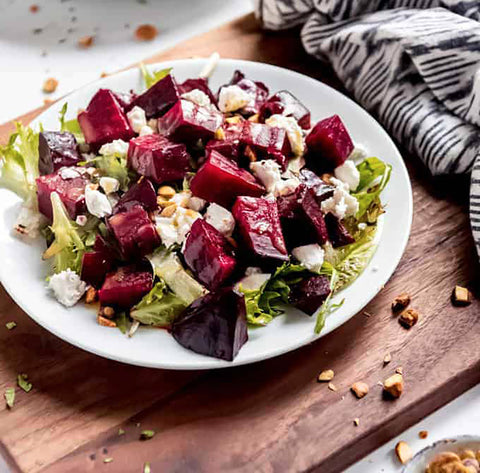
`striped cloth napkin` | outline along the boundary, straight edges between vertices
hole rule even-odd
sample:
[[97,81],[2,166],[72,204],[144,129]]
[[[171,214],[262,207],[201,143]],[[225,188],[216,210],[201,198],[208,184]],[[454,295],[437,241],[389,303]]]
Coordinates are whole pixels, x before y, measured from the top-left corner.
[[302,25],[301,38],[307,52],[322,60],[330,62],[336,73],[357,101],[376,116],[389,132],[411,152],[419,156],[433,175],[472,172],[470,196],[470,218],[477,250],[480,255],[480,161],[479,157],[480,138],[480,3],[476,0],[256,0],[256,13],[265,28],[276,30]]

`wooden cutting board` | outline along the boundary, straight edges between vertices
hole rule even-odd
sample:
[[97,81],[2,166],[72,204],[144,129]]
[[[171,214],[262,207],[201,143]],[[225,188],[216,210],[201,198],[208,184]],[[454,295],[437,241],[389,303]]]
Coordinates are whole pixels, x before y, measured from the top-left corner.
[[[405,155],[414,189],[414,220],[410,241],[402,262],[386,287],[365,309],[346,324],[318,342],[278,358],[248,366],[209,372],[176,372],[139,368],[105,360],[68,345],[34,323],[0,290],[0,389],[14,385],[17,373],[28,373],[34,388],[29,394],[17,389],[16,405],[11,411],[0,405],[0,451],[14,471],[55,473],[96,471],[115,472],[141,472],[145,462],[150,462],[152,472],[294,472],[319,471],[323,473],[338,472],[480,381],[480,303],[476,300],[468,308],[454,308],[449,301],[454,284],[473,286],[477,276],[477,261],[467,216],[468,178],[431,179],[417,158]],[[300,71],[340,88],[329,68],[304,54],[296,32],[262,33],[250,15],[182,44],[150,60],[154,61],[208,54],[218,50],[222,56],[261,61]],[[405,290],[411,294],[422,319],[409,331],[403,329],[389,311],[392,297]],[[379,382],[393,373],[398,366],[404,367],[405,393],[396,401],[384,400]],[[336,392],[315,381],[319,371],[334,369]],[[361,380],[370,384],[370,394],[358,401],[349,390],[352,383]],[[152,429],[157,432],[152,440],[138,441],[141,429]],[[10,125],[0,126],[0,141],[5,141]],[[8,332],[4,325],[7,321],[16,320],[17,328]],[[40,109],[21,117],[26,123],[38,114]],[[383,357],[389,351],[393,362],[384,366]]]

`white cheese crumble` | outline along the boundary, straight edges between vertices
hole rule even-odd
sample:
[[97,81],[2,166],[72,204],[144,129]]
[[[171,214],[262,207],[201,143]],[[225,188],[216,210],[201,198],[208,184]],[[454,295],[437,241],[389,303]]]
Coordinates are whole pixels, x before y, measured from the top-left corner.
[[23,203],[19,213],[16,220],[14,227],[14,231],[15,235],[20,236],[26,236],[30,238],[35,238],[39,236],[40,231],[47,223],[47,219],[33,207],[27,203]]
[[231,85],[229,86],[225,86],[220,89],[219,98],[218,102],[219,108],[222,112],[231,112],[236,111],[245,107],[249,105],[252,100],[249,94],[242,89],[236,85]]
[[154,130],[148,125],[144,125],[140,130],[139,135],[141,136],[150,135],[154,133]]
[[347,184],[350,190],[355,191],[359,185],[360,179],[360,174],[355,164],[352,160],[346,160],[342,165],[335,168],[334,173],[335,177],[340,180]]
[[84,226],[87,223],[88,219],[85,215],[78,215],[75,220],[76,224],[80,226]]
[[313,272],[319,272],[323,264],[325,254],[323,249],[317,244],[311,244],[297,247],[292,250],[292,255],[299,261],[301,265]]
[[99,181],[100,185],[107,195],[115,192],[119,190],[120,184],[118,180],[112,177],[105,176],[107,177],[101,177]]
[[73,179],[81,176],[81,172],[75,168],[69,167],[62,167],[59,172],[60,177],[65,180]]
[[304,144],[302,130],[295,119],[292,117],[287,117],[279,114],[275,114],[268,118],[265,122],[268,125],[272,127],[282,128],[286,131],[292,150],[295,156],[299,156],[303,155],[304,149]]
[[348,159],[350,159],[354,161],[362,161],[368,157],[368,155],[366,151],[363,147],[359,146],[355,146],[355,147],[352,151],[348,157]]
[[349,193],[348,185],[333,177],[330,180],[331,184],[335,186],[334,195],[321,203],[321,208],[324,213],[330,212],[340,220],[344,219],[346,217],[355,215],[359,209],[359,205],[357,199]]
[[298,179],[294,177],[284,180],[282,178],[280,165],[276,161],[269,159],[265,160],[250,163],[250,169],[253,173],[262,183],[266,189],[268,194],[272,194],[276,197],[286,195],[293,193],[300,183]]
[[199,212],[205,208],[206,204],[206,200],[203,199],[199,197],[193,196],[191,196],[188,201],[188,208],[189,208],[195,211]]
[[207,94],[202,91],[199,89],[195,89],[181,95],[181,98],[187,100],[196,104],[200,106],[206,107],[210,105],[211,103],[210,99]]
[[231,212],[225,208],[215,203],[209,205],[204,216],[204,219],[221,233],[225,236],[231,236],[235,227],[235,220]]
[[85,201],[88,212],[96,217],[101,218],[111,215],[112,211],[112,207],[106,195],[95,189],[95,186],[90,184],[85,187]]
[[127,114],[128,121],[131,127],[135,133],[140,133],[142,127],[147,125],[145,110],[138,106],[134,106]]
[[362,231],[363,231],[367,228],[367,224],[362,222],[358,224],[358,229]]
[[241,288],[245,290],[258,290],[272,275],[268,273],[263,273],[260,268],[254,267],[248,267],[245,272],[245,276],[236,284],[235,288],[237,289]]
[[129,145],[126,141],[120,140],[115,140],[109,143],[104,144],[99,150],[99,154],[106,156],[110,156],[113,155],[117,157],[125,157],[128,152]]
[[87,286],[85,282],[81,280],[77,274],[71,270],[67,269],[57,274],[51,275],[48,285],[49,289],[53,291],[55,298],[62,304],[67,307],[70,307],[76,304],[84,294]]
[[172,217],[163,217],[160,215],[155,216],[155,226],[163,244],[168,247],[175,243],[179,244],[183,244],[188,233],[195,220],[202,218],[201,214],[192,210],[181,207],[178,207]]

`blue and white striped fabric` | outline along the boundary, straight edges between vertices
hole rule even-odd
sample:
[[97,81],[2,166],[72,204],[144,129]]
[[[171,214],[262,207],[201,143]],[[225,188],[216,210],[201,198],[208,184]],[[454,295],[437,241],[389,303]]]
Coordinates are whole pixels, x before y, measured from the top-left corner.
[[477,249],[480,255],[480,19],[480,0],[257,0],[256,13],[266,28],[276,30],[302,25],[301,37],[306,51],[319,59],[330,62],[338,76],[357,101],[374,114],[390,133],[410,151],[420,157],[433,175],[472,172],[470,199],[470,218]]

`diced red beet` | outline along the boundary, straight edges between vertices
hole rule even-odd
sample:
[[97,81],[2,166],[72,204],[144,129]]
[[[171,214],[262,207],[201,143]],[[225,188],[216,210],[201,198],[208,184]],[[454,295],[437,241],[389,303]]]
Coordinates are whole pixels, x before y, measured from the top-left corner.
[[304,195],[301,202],[301,206],[306,220],[315,231],[316,237],[316,242],[321,245],[328,241],[328,233],[323,213],[322,213],[320,204],[316,200],[315,194],[313,189],[309,189]]
[[273,260],[288,261],[288,255],[282,231],[276,202],[274,199],[249,197],[242,196],[237,198],[232,210],[234,216],[237,223],[240,235],[243,243],[249,251],[249,254],[264,260]]
[[210,290],[215,290],[227,281],[232,274],[236,266],[236,260],[233,254],[233,249],[230,244],[222,234],[214,227],[202,219],[197,219],[193,224],[187,237],[183,254],[186,263],[200,281]]
[[90,181],[90,178],[83,168],[78,168],[78,177],[67,179],[62,178],[60,170],[52,174],[41,176],[36,179],[38,205],[39,211],[51,221],[53,217],[53,212],[51,202],[51,193],[56,191],[59,196],[70,216],[74,220],[78,215],[86,213],[85,197],[84,194],[86,184]]
[[214,139],[209,141],[206,146],[206,154],[214,150],[225,156],[237,161],[239,160],[240,154],[240,138],[243,128],[243,121],[238,123],[225,123],[222,128],[225,136],[223,140]]
[[132,104],[133,100],[138,96],[132,91],[128,92],[113,92],[113,94],[122,108],[125,112],[130,110],[132,108]]
[[308,151],[306,156],[307,164],[316,172],[320,172],[330,171],[343,164],[353,150],[354,146],[349,134],[342,121],[338,115],[333,115],[317,123],[306,138],[306,143]]
[[137,183],[136,183],[122,196],[113,209],[113,213],[124,212],[137,205],[141,205],[146,211],[153,211],[158,208],[156,191],[151,182],[148,178],[141,177]]
[[46,175],[54,172],[63,167],[75,166],[81,159],[78,149],[77,141],[72,133],[66,132],[59,132],[51,131],[49,132],[40,132],[39,137],[39,171],[40,175]]
[[217,101],[208,84],[208,80],[204,78],[197,78],[195,79],[188,79],[181,84],[178,85],[179,90],[180,94],[184,94],[196,89],[200,90],[206,94],[210,99],[212,103],[216,105]]
[[160,134],[167,136],[174,140],[182,142],[193,142],[200,139],[213,137],[216,131],[223,123],[224,117],[222,113],[214,108],[201,107],[194,103],[186,100],[179,100],[165,115],[158,120],[158,129]]
[[346,228],[343,224],[337,217],[330,213],[325,214],[325,221],[327,228],[329,239],[333,247],[336,248],[344,246],[355,242],[355,240],[350,234]]
[[310,316],[314,314],[321,306],[325,301],[331,292],[329,279],[325,276],[321,275],[315,275],[301,282],[294,287],[289,298],[292,304]]
[[120,139],[127,141],[135,135],[130,126],[126,116],[123,110],[112,91],[105,89],[100,89],[94,96],[86,109],[78,114],[78,121],[84,135],[86,143],[90,144],[93,148],[97,148],[104,144],[112,141],[116,139]]
[[311,127],[310,112],[295,96],[286,90],[282,90],[269,98],[261,107],[259,114],[261,122],[263,122],[272,115],[278,114],[293,117],[303,129],[308,129]]
[[158,184],[168,181],[178,180],[183,178],[187,172],[191,170],[190,157],[185,145],[180,143],[175,143],[164,137],[156,134],[152,134],[135,138],[130,141],[128,152],[128,165],[138,173],[151,179]]
[[145,110],[146,118],[155,118],[163,115],[178,101],[180,96],[177,84],[172,76],[169,74],[157,82],[143,93],[135,98],[131,103],[130,109],[137,106]]
[[193,302],[172,324],[172,335],[182,346],[195,352],[229,361],[233,360],[248,339],[245,301],[243,295],[239,295],[230,288],[222,288],[216,292],[210,293]]
[[81,279],[96,288],[99,288],[103,283],[107,274],[112,268],[112,260],[106,257],[104,252],[99,251],[90,251],[83,254],[82,262]]
[[118,268],[115,272],[107,274],[105,281],[98,292],[100,303],[105,306],[111,306],[123,308],[130,308],[140,301],[142,297],[152,289],[153,283],[153,277],[151,273],[132,265]]
[[251,174],[247,171],[238,167],[235,162],[223,156],[216,151],[212,151],[203,165],[198,171],[190,183],[190,187],[193,195],[200,197],[210,202],[214,202],[225,207],[230,207],[237,196],[262,196],[265,192],[264,187],[259,184]]
[[333,196],[334,192],[334,188],[328,184],[319,177],[313,172],[306,168],[305,168],[300,171],[299,178],[306,187],[311,189],[314,191],[317,202],[319,203]]
[[160,244],[160,239],[156,230],[146,211],[139,204],[124,212],[120,212],[108,218],[107,223],[107,227],[114,235],[118,243],[123,256],[127,259],[134,259],[152,252],[154,248]]

